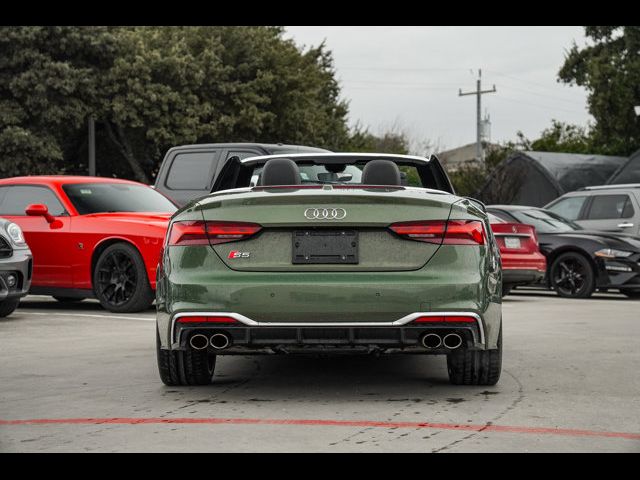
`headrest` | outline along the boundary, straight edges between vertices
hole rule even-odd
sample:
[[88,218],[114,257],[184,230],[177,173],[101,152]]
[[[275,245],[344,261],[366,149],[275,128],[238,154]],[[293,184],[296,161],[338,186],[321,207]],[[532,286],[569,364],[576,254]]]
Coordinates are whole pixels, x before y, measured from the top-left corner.
[[394,162],[387,160],[372,160],[366,164],[363,170],[361,181],[362,185],[401,185],[401,177],[399,168]]
[[301,183],[300,174],[299,169],[295,162],[287,158],[278,158],[268,160],[264,166],[260,178],[260,185],[265,186],[290,185],[297,185]]

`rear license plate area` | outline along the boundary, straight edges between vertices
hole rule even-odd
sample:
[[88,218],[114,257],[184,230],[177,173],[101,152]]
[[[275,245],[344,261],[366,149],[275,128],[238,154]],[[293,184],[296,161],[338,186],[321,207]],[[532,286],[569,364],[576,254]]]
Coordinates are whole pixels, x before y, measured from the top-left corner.
[[292,264],[358,264],[358,232],[353,230],[299,230],[293,232],[292,239],[293,245]]
[[509,249],[520,249],[521,247],[521,242],[520,238],[516,237],[505,237],[504,239],[505,243],[505,247]]

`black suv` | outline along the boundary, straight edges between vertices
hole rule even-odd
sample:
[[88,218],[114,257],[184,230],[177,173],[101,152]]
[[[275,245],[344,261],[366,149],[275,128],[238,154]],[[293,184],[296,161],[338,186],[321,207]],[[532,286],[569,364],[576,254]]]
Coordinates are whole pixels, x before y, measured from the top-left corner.
[[230,158],[236,156],[242,159],[255,156],[283,154],[328,152],[328,150],[306,146],[277,144],[239,143],[217,143],[213,144],[183,145],[169,149],[164,158],[159,170],[154,187],[171,199],[180,206],[210,193],[214,182],[226,161]]

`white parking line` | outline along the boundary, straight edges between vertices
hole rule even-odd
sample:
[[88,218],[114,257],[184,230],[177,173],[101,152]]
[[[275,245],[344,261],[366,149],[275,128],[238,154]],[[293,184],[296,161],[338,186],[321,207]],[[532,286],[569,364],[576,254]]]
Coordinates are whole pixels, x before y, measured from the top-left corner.
[[31,312],[23,310],[18,310],[17,314],[21,313],[29,315],[52,316],[79,317],[107,319],[117,319],[152,322],[155,322],[155,318],[133,317],[126,316],[108,315],[89,314],[73,313],[45,312]]

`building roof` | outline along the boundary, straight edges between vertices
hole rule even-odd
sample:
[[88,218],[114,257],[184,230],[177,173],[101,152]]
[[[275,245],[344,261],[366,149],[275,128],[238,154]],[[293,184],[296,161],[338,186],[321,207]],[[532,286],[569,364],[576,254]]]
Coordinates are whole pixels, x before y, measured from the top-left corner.
[[[465,164],[472,163],[477,161],[476,154],[476,142],[441,152],[436,154],[437,157],[448,170],[454,170]],[[489,143],[484,146],[486,152],[495,148],[499,145]]]

